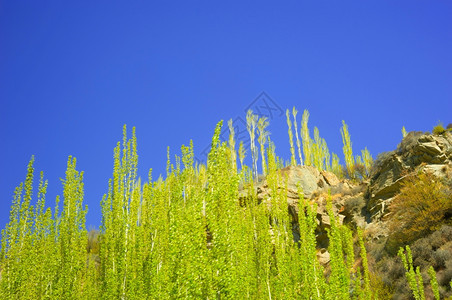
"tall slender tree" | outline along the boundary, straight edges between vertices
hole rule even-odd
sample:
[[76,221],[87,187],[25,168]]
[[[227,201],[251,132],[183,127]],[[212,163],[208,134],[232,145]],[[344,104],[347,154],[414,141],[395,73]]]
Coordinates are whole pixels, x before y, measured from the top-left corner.
[[248,110],[246,118],[247,122],[247,129],[249,133],[250,138],[250,142],[252,161],[252,171],[254,179],[257,179],[258,175],[257,164],[258,156],[258,152],[257,148],[255,144],[255,137],[257,124],[258,120],[258,116],[253,114],[252,110]]
[[301,142],[299,136],[298,129],[298,125],[296,117],[298,112],[294,106],[292,112],[294,120],[293,122],[295,131],[295,133],[296,139],[298,151],[299,161],[300,159],[300,165],[303,165],[303,160],[301,152]]
[[235,132],[232,119],[231,118],[228,122],[229,132],[230,132],[229,139],[229,147],[231,155],[231,163],[234,170],[238,169],[237,168],[237,156],[235,148]]
[[292,122],[290,116],[289,110],[287,108],[286,112],[286,116],[288,128],[288,132],[290,145],[291,157],[290,164],[293,166],[297,165],[295,153],[295,150],[293,141]]
[[310,137],[309,130],[308,126],[309,114],[308,110],[305,109],[303,113],[302,118],[301,125],[302,123],[301,130],[301,136],[302,140],[303,148],[304,159],[305,165],[309,166],[312,164],[311,161],[311,149],[312,141]]
[[267,168],[265,154],[265,144],[266,144],[269,133],[266,129],[268,127],[269,123],[266,117],[260,117],[258,121],[257,128],[258,136],[258,140],[260,147],[260,151],[262,160],[262,173],[264,176],[267,172]]
[[347,171],[349,177],[354,178],[354,167],[355,163],[353,155],[351,138],[350,137],[350,133],[349,133],[347,124],[343,121],[342,120],[343,127],[342,125],[341,132],[343,144],[343,151],[346,165]]

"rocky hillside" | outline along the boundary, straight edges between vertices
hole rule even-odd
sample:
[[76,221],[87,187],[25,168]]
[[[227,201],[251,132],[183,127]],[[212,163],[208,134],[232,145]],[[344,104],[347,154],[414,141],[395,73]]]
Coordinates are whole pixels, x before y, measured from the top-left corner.
[[376,220],[380,219],[388,212],[387,208],[389,203],[400,190],[400,185],[404,179],[420,169],[426,172],[433,173],[435,176],[443,178],[451,178],[452,160],[452,135],[446,132],[445,134],[440,136],[421,133],[423,132],[410,132],[402,141],[395,151],[382,154],[376,162],[368,189],[369,193],[368,195],[367,208],[371,214],[372,220]]
[[[452,134],[447,132],[442,135],[418,132],[411,132],[401,141],[396,150],[380,154],[375,162],[368,180],[356,180],[340,179],[333,173],[318,170],[310,166],[289,166],[279,171],[286,178],[288,191],[287,198],[289,212],[292,218],[292,228],[295,241],[299,239],[298,220],[298,202],[300,198],[298,191],[300,187],[303,192],[303,197],[313,203],[317,203],[317,243],[319,250],[318,254],[320,262],[326,266],[329,261],[327,228],[329,228],[330,222],[326,208],[326,199],[331,195],[334,211],[341,223],[348,224],[353,228],[359,227],[365,230],[368,246],[371,250],[369,254],[375,256],[372,260],[376,263],[389,255],[384,248],[390,234],[388,225],[391,221],[391,215],[390,204],[400,193],[405,180],[422,172],[430,174],[452,186]],[[255,190],[259,200],[264,202],[270,199],[270,190],[265,178],[256,185]],[[394,291],[394,299],[401,299],[410,294],[410,290],[405,287],[398,287],[400,291]],[[446,278],[452,275],[452,247],[446,250],[446,254],[451,270],[444,270],[449,273],[443,281],[451,280]],[[452,211],[445,213],[450,221]],[[247,197],[242,190],[239,197]],[[437,247],[443,248],[444,242]],[[443,295],[449,293],[444,290]]]

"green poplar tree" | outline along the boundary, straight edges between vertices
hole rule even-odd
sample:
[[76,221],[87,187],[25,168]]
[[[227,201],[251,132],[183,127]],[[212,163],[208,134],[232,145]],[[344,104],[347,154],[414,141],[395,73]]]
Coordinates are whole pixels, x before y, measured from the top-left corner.
[[421,277],[419,266],[415,270],[413,266],[413,261],[410,247],[406,245],[406,255],[403,248],[400,248],[397,255],[401,258],[406,272],[405,273],[409,286],[413,293],[414,298],[417,300],[425,300],[422,275]]
[[289,163],[293,166],[296,166],[297,164],[296,159],[294,146],[293,142],[292,123],[290,116],[289,110],[287,108],[286,113],[286,117],[287,121],[289,138],[290,144],[291,158],[291,162]]
[[362,153],[362,158],[365,170],[366,175],[367,179],[370,175],[371,169],[373,163],[373,159],[372,156],[367,148],[367,146],[365,149],[361,151]]
[[252,173],[255,180],[256,180],[258,176],[257,165],[258,155],[258,151],[255,144],[255,133],[258,120],[258,116],[253,114],[252,110],[248,110],[246,118],[247,122],[247,129],[250,136],[251,155],[252,157]]
[[301,151],[301,142],[299,136],[298,129],[298,125],[296,117],[298,112],[294,106],[292,112],[294,120],[293,122],[295,131],[295,133],[296,139],[298,151],[299,161],[300,159],[300,165],[303,165],[303,161]]
[[260,146],[260,150],[262,161],[262,174],[266,176],[267,170],[267,168],[265,154],[265,146],[269,133],[266,129],[268,127],[269,123],[266,117],[260,117],[257,124],[258,140]]
[[59,249],[58,255],[60,259],[59,263],[58,274],[59,279],[55,284],[55,296],[67,299],[82,297],[82,279],[85,272],[86,258],[87,232],[85,228],[85,216],[87,211],[87,207],[83,207],[84,190],[83,177],[83,172],[76,171],[76,159],[69,156],[67,164],[66,176],[63,181],[63,208],[58,219],[58,229],[57,245]]
[[102,218],[101,233],[105,241],[101,246],[100,253],[102,264],[102,279],[103,283],[102,294],[109,298],[126,298],[129,294],[129,276],[133,274],[131,262],[133,260],[132,253],[134,233],[132,229],[134,228],[137,220],[134,219],[138,205],[139,197],[133,193],[137,183],[136,179],[138,158],[135,132],[135,128],[133,128],[131,139],[127,140],[126,126],[123,127],[123,144],[121,149],[119,141],[114,151],[114,163],[113,178],[109,184],[109,191],[102,201]]
[[343,127],[342,125],[341,132],[343,144],[343,152],[344,154],[347,171],[349,177],[354,178],[354,167],[355,163],[353,155],[352,147],[352,143],[350,137],[347,124],[343,121],[342,120]]
[[312,164],[311,161],[311,147],[312,143],[309,132],[308,123],[309,118],[309,114],[308,110],[304,110],[301,123],[302,124],[301,129],[301,137],[303,145],[303,152],[305,160],[305,165],[309,166]]
[[231,159],[232,167],[235,171],[237,167],[236,155],[237,156],[235,149],[235,133],[232,119],[231,118],[228,122],[229,132],[230,132],[229,139],[229,146],[231,154]]

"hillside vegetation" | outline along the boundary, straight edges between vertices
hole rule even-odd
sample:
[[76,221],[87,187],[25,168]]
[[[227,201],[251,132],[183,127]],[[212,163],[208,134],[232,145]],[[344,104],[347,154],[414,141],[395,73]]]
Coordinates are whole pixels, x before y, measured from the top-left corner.
[[[113,155],[113,173],[107,194],[102,198],[102,223],[99,232],[85,230],[85,216],[88,208],[84,204],[83,172],[77,170],[75,158],[69,157],[63,185],[63,195],[57,198],[53,208],[48,207],[46,196],[47,183],[41,171],[37,191],[33,191],[35,177],[33,157],[28,165],[25,181],[16,188],[9,221],[2,233],[0,260],[0,299],[312,299],[383,299],[411,297],[418,299],[446,297],[450,295],[452,271],[451,183],[419,170],[419,174],[401,183],[401,191],[390,206],[391,210],[368,208],[370,199],[379,205],[380,198],[352,194],[364,195],[380,173],[367,149],[362,150],[360,155],[354,155],[349,130],[344,121],[341,129],[345,165],[341,165],[337,155],[329,151],[326,142],[314,127],[312,139],[308,125],[309,112],[303,112],[299,133],[295,109],[287,117],[291,157],[288,163],[278,157],[267,130],[268,121],[249,112],[247,118],[250,143],[251,166],[244,164],[246,150],[242,141],[237,145],[233,124],[229,122],[230,135],[228,143],[220,141],[222,121],[216,125],[207,164],[194,164],[193,143],[181,147],[182,155],[172,159],[169,151],[165,178],[153,179],[151,169],[146,182],[137,177],[138,156],[135,128],[128,139],[125,125],[122,143],[118,142]],[[289,178],[290,174],[299,170],[320,173],[326,181],[319,182],[312,192],[303,190],[304,182]],[[377,223],[392,229],[381,236],[372,231]],[[431,250],[425,250],[424,244],[432,245]],[[381,156],[376,164],[383,164]]]

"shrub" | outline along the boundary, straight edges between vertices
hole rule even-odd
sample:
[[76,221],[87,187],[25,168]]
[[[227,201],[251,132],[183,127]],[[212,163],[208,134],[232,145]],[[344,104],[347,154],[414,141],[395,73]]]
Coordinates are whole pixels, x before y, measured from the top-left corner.
[[445,267],[446,262],[450,260],[451,260],[452,256],[450,251],[445,249],[437,249],[439,250],[435,251],[433,255],[434,267],[437,268]]
[[359,195],[348,199],[345,203],[345,209],[343,209],[347,212],[354,213],[359,213],[366,204],[364,197],[363,197]]
[[[430,262],[432,257],[434,251],[433,251],[431,243],[429,237],[425,237],[425,238],[418,239],[417,241],[413,243],[411,247],[412,249],[413,256],[416,261],[417,258],[420,262],[422,260]],[[414,263],[417,267],[419,264]]]
[[443,225],[440,230],[441,234],[445,240],[452,241],[452,226],[444,225]]
[[440,180],[433,175],[428,173],[420,173],[415,176],[408,177],[402,185],[401,192],[390,204],[390,210],[393,214],[389,224],[392,235],[392,242],[401,244],[413,241],[424,235],[439,229],[446,220],[445,216],[448,211],[452,209],[452,203],[447,186],[443,184]]
[[376,273],[370,273],[370,282],[371,290],[372,290],[374,294],[376,299],[391,299],[393,295],[393,291],[389,285],[385,283],[380,275]]
[[[452,231],[452,226],[443,225],[440,229],[413,242],[410,246],[412,250],[413,269],[420,267],[422,279],[425,285],[425,295],[426,299],[434,299],[434,293],[432,287],[430,266],[433,266],[436,276],[441,299],[447,299],[451,294],[449,283],[452,278],[452,243],[451,239]],[[377,264],[377,273],[379,273],[383,281],[390,289],[394,291],[393,299],[409,299],[412,292],[409,287],[405,278],[405,270],[400,256],[384,256]],[[372,255],[371,249],[369,252]]]
[[446,263],[445,268],[443,271],[438,273],[438,280],[440,285],[447,286],[452,279],[452,260],[451,260]]
[[381,270],[384,270],[385,272],[383,277],[383,281],[388,285],[392,285],[395,281],[396,280],[404,276],[405,272],[405,270],[401,260],[400,257],[396,256],[397,257],[387,257],[383,259],[379,265]]
[[444,239],[440,230],[438,230],[434,232],[428,237],[429,243],[430,244],[432,249],[435,250],[441,247],[441,245],[443,245],[445,240]]
[[361,178],[363,179],[367,177],[366,173],[366,169],[364,164],[358,163],[356,164],[355,164],[353,168],[354,172],[354,175],[352,177],[356,178]]
[[433,134],[438,135],[444,134],[446,131],[447,130],[443,127],[442,123],[438,123],[433,129],[432,132]]

